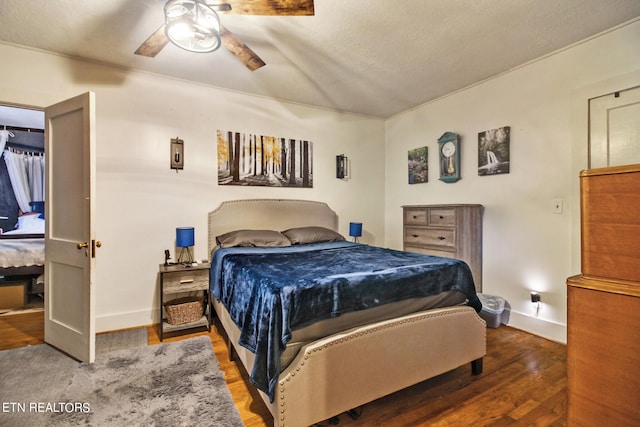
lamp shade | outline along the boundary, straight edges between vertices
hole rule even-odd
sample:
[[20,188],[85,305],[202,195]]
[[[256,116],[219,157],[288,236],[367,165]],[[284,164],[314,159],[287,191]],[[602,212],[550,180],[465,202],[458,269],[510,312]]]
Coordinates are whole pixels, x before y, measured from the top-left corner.
[[352,222],[350,223],[349,232],[349,236],[354,237],[361,237],[362,235],[362,223],[356,222]]
[[194,246],[194,227],[177,227],[176,230],[176,247],[187,247]]

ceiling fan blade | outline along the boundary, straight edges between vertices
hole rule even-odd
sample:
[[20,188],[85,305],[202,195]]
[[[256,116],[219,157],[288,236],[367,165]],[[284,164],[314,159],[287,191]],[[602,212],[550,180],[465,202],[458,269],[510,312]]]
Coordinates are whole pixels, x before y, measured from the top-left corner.
[[265,65],[265,62],[254,52],[247,46],[236,38],[228,29],[221,25],[220,33],[222,44],[232,53],[248,68],[253,71]]
[[135,52],[135,54],[150,57],[154,57],[166,46],[169,41],[165,34],[165,25],[162,25],[159,29],[154,32]]
[[226,3],[214,4],[205,3],[216,12],[230,12],[232,8],[230,4]]
[[282,16],[314,16],[314,0],[221,0],[218,2],[209,1],[212,5],[216,4],[223,5],[228,5],[232,8],[224,13],[231,14],[247,15]]

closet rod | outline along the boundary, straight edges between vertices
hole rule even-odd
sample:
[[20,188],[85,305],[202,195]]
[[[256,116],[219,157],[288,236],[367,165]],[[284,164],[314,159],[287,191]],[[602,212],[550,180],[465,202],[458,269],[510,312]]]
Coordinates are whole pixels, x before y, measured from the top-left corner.
[[16,143],[9,140],[6,144],[7,149],[8,148],[12,148],[16,150],[19,150],[23,152],[37,153],[39,154],[44,153],[44,148],[29,145],[25,144]]
[[24,131],[29,132],[44,133],[44,129],[37,129],[14,126],[12,126],[2,125],[1,130]]

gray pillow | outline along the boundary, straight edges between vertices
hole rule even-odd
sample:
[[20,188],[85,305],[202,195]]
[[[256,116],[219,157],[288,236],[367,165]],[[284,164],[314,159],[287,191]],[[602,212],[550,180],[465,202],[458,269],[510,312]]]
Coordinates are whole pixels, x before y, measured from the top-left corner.
[[291,243],[287,237],[278,231],[270,230],[236,230],[216,237],[216,241],[219,246],[223,248],[228,247],[260,247],[283,246],[290,246]]
[[323,242],[344,241],[345,239],[342,235],[328,228],[316,226],[310,226],[306,227],[291,228],[282,232],[290,241],[294,245],[298,244],[319,243]]

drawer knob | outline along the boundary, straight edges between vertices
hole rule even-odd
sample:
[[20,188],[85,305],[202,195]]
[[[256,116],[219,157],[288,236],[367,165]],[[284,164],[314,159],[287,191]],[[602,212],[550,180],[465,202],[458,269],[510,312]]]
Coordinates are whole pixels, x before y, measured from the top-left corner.
[[413,219],[417,219],[417,216],[415,215],[413,215]]
[[190,278],[186,279],[182,279],[180,280],[180,284],[193,283],[194,281],[194,279],[193,278]]
[[439,217],[440,219],[444,219],[444,216],[440,215]]
[[415,238],[420,237],[416,234],[412,234],[412,237]]
[[447,239],[443,236],[438,236],[438,239],[441,240],[441,241]]

